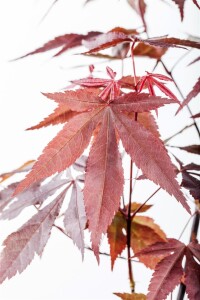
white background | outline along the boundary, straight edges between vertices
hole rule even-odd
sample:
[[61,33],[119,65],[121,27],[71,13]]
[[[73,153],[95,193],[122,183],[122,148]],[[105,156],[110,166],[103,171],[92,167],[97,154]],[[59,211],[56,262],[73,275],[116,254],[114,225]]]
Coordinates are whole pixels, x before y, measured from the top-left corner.
[[[95,62],[79,55],[65,54],[55,59],[51,59],[55,51],[27,58],[13,62],[9,61],[37,48],[54,37],[67,33],[85,33],[92,30],[106,31],[116,26],[121,26],[127,28],[135,28],[141,25],[139,18],[129,7],[124,0],[96,0],[84,7],[82,0],[59,0],[43,22],[39,22],[53,1],[47,0],[0,0],[0,37],[1,41],[0,52],[0,138],[1,142],[0,163],[0,173],[15,169],[28,160],[37,158],[46,144],[52,139],[61,126],[51,127],[32,132],[24,130],[37,123],[50,113],[55,106],[50,101],[45,99],[40,92],[51,92],[60,90],[69,84],[68,80],[88,76],[88,68],[71,68],[76,65],[87,65]],[[24,272],[5,282],[0,287],[0,300],[23,300],[100,299],[104,300],[117,299],[112,292],[129,292],[127,262],[122,260],[117,261],[113,272],[110,271],[110,259],[102,255],[99,267],[93,254],[86,250],[84,263],[82,263],[80,254],[72,242],[54,229],[41,260],[37,257]],[[181,24],[178,9],[169,1],[170,6],[158,0],[149,1],[150,6],[147,12],[147,21],[150,20],[150,36],[164,35],[168,33],[173,36],[180,36],[186,33],[198,36],[199,25],[199,14],[195,6],[188,0],[185,5],[186,17]],[[154,207],[149,211],[148,215],[152,216],[169,237],[178,237],[189,216],[177,201],[161,190],[151,203],[155,203]],[[166,138],[179,130],[187,124],[191,123],[186,109],[174,119],[176,104],[160,110],[158,120],[162,137]],[[174,74],[184,95],[188,93],[198,77],[197,64],[190,67],[185,67],[189,62],[198,56],[198,50],[193,50],[180,64],[179,73],[175,70]],[[136,292],[146,292],[151,271],[136,262],[133,266],[136,282]],[[0,241],[19,226],[31,215],[32,211],[28,210],[18,220],[11,222],[0,222]],[[153,184],[144,182],[136,185],[133,200],[143,202],[156,188]],[[198,143],[196,132],[191,129],[173,142],[177,145],[186,145]],[[143,75],[145,71],[151,71],[155,61],[140,58],[136,60],[137,75]],[[177,51],[169,51],[165,58],[169,68],[177,57],[186,52],[181,49]],[[185,162],[197,161],[197,157],[175,150]],[[96,76],[103,76],[106,64],[96,64]],[[120,75],[120,62],[112,62],[108,64]],[[132,72],[131,64],[129,60],[125,64],[125,76]],[[194,112],[198,112],[197,98],[190,104]],[[184,235],[182,241],[188,242],[190,225]],[[170,85],[178,97],[176,90]]]

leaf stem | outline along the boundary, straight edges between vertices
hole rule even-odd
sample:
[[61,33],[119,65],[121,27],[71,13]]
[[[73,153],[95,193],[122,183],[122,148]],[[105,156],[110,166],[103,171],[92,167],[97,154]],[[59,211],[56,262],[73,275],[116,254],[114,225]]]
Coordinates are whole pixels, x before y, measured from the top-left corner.
[[133,276],[132,268],[131,255],[131,227],[132,223],[131,212],[131,202],[133,189],[132,189],[133,171],[133,162],[131,159],[130,164],[130,183],[129,200],[127,216],[127,247],[128,263],[128,267],[129,279],[130,283],[131,293],[134,293],[135,289],[135,284]]
[[134,83],[136,91],[137,91],[137,84],[136,71],[134,58],[134,54],[133,53],[134,49],[135,41],[134,41],[131,46],[131,55],[133,67],[134,79]]

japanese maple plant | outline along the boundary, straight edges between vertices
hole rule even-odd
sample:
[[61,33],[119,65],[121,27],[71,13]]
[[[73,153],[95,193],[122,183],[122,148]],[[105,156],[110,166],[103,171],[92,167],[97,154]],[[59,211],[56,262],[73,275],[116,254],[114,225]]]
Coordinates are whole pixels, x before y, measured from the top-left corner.
[[[41,47],[21,57],[21,58],[58,48],[55,57],[71,49],[95,61],[104,59],[108,60],[104,78],[95,74],[96,66],[92,62],[89,66],[88,76],[71,80],[70,86],[64,90],[42,94],[48,99],[55,102],[57,106],[53,112],[38,124],[27,129],[33,130],[52,125],[63,124],[63,128],[44,149],[40,157],[35,161],[29,161],[18,169],[1,175],[1,183],[18,172],[29,172],[21,182],[13,182],[0,192],[0,219],[14,219],[29,206],[34,206],[35,214],[25,224],[6,238],[0,258],[0,282],[10,278],[26,269],[36,254],[41,255],[50,236],[52,228],[56,228],[73,241],[80,250],[83,258],[85,249],[84,234],[90,235],[90,247],[100,264],[100,249],[102,236],[106,236],[109,244],[111,265],[112,270],[116,260],[122,256],[126,258],[130,284],[130,290],[114,294],[122,299],[138,299],[163,300],[179,285],[175,298],[181,300],[187,295],[190,300],[200,299],[200,246],[197,238],[199,223],[200,182],[199,177],[200,165],[193,162],[185,164],[173,151],[174,147],[196,155],[200,154],[199,140],[193,145],[187,145],[180,147],[173,145],[174,138],[179,135],[183,135],[188,126],[200,138],[198,123],[200,112],[191,113],[190,102],[200,91],[200,77],[187,95],[183,96],[182,89],[177,84],[173,74],[173,69],[178,67],[181,57],[176,60],[173,67],[169,69],[164,58],[170,48],[175,48],[177,53],[183,48],[187,51],[193,48],[200,49],[199,39],[187,38],[183,39],[169,36],[149,37],[146,13],[148,6],[145,0],[128,0],[129,7],[137,13],[141,21],[141,27],[132,29],[117,27],[105,32],[71,33],[56,37]],[[185,210],[193,223],[187,245],[171,236],[167,237],[164,231],[147,215],[151,206],[149,202],[162,188]],[[159,108],[167,105],[176,105],[176,116],[186,109],[189,113],[190,125],[186,125],[166,140],[162,140],[156,120],[159,114]],[[141,263],[154,271],[148,289],[148,293],[138,293],[137,286],[134,280],[134,263]],[[134,198],[135,183],[143,181],[144,188],[149,179],[158,187],[148,197],[139,203]],[[145,74],[138,74],[135,62],[140,55],[156,62],[152,71],[147,67]],[[171,0],[172,9],[179,9],[181,20],[184,19],[184,1]],[[126,60],[132,67],[132,74],[121,74],[121,68]],[[115,70],[108,65],[112,60],[119,61],[119,68]],[[200,9],[199,1],[193,0],[196,9]],[[199,61],[198,55],[191,61],[193,65]],[[162,65],[163,75],[155,70]],[[63,221],[61,226],[55,222],[58,218]],[[169,219],[174,223],[180,221]],[[140,215],[145,211],[145,216]]]

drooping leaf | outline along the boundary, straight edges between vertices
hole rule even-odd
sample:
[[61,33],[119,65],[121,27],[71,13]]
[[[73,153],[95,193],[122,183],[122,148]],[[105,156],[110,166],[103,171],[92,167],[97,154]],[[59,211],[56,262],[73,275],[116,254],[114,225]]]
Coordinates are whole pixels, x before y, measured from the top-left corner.
[[189,172],[183,171],[182,174],[182,179],[181,186],[189,190],[190,194],[195,198],[193,199],[200,199],[200,180],[199,180],[191,174]]
[[150,132],[133,120],[131,120],[126,116],[122,114],[115,114],[115,118],[116,126],[125,149],[127,153],[129,153],[131,157],[136,164],[143,172],[149,179],[153,181],[172,195],[183,205],[188,212],[190,212],[189,207],[185,199],[175,178],[176,176],[174,169],[165,149],[163,143],[158,139]]
[[108,107],[105,112],[101,128],[91,149],[87,164],[87,169],[85,182],[84,195],[87,216],[89,221],[89,229],[91,232],[92,247],[97,258],[98,258],[98,253],[99,245],[102,233],[106,233],[108,225],[110,224],[113,218],[114,214],[118,209],[120,200],[123,190],[123,172],[121,158],[118,149],[114,125],[113,121],[110,114],[110,110]]
[[73,241],[81,251],[82,255],[82,259],[84,256],[84,231],[87,219],[86,218],[85,209],[83,199],[83,195],[80,187],[76,181],[73,185],[71,197],[70,202],[68,208],[65,213],[64,219],[64,223],[65,229],[67,233],[72,239]]
[[5,208],[12,200],[12,195],[14,192],[14,191],[19,183],[20,182],[15,182],[11,184],[7,186],[7,187],[0,191],[0,215]]
[[123,300],[146,300],[146,296],[143,294],[139,294],[135,293],[131,294],[125,293],[114,293],[114,294]]
[[60,36],[57,37],[44,44],[42,47],[37,48],[37,49],[26,54],[16,59],[26,58],[25,57],[36,54],[46,52],[57,48],[61,48],[60,49],[54,56],[55,57],[60,55],[68,50],[82,45],[82,40],[84,39],[86,40],[99,35],[101,33],[99,32],[89,32],[86,34],[77,34],[73,33],[67,34]]
[[44,248],[50,236],[51,230],[55,220],[59,213],[60,208],[64,199],[66,193],[66,189],[59,194],[56,199],[46,206],[35,215],[26,223],[18,230],[7,237],[3,244],[4,248],[0,256],[0,283],[2,283],[6,278],[10,279],[12,277],[18,272],[20,273],[23,272],[33,259],[36,253],[41,256]]
[[15,194],[19,193],[23,191],[32,184],[37,181],[48,177],[57,172],[61,172],[72,164],[82,153],[88,145],[93,131],[96,125],[97,125],[100,109],[97,109],[90,112],[86,112],[76,116],[70,120],[52,141],[45,148],[43,153],[35,164],[32,170],[22,182],[18,186],[15,192]]
[[[17,195],[17,199],[13,202],[1,213],[0,218],[1,219],[12,219],[19,215],[26,207],[33,205],[41,205],[47,198],[51,196],[59,189],[68,183],[72,180],[72,177],[70,176],[66,178],[62,178],[63,174],[64,173],[59,173],[59,174],[53,177],[49,182],[45,183],[43,181],[39,181],[35,183],[28,189]],[[12,195],[14,191],[14,189],[13,188]]]
[[199,77],[196,83],[193,88],[187,96],[183,102],[181,106],[178,110],[177,113],[184,107],[187,105],[188,105],[189,102],[200,93],[200,77]]

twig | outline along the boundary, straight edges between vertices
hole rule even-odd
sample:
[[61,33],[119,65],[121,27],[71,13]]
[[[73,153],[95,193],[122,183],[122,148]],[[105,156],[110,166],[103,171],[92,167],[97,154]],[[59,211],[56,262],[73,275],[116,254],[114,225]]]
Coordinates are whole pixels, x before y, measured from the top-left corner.
[[127,246],[128,264],[129,281],[130,283],[131,293],[134,293],[135,289],[135,284],[133,276],[132,268],[131,255],[131,227],[132,223],[131,212],[131,208],[132,192],[133,190],[132,186],[133,174],[133,163],[131,159],[130,164],[130,183],[129,200],[127,218]]

